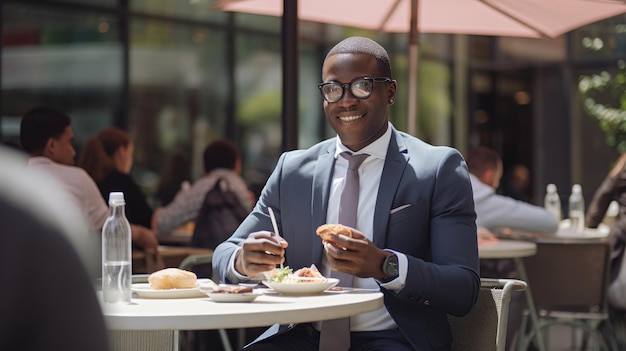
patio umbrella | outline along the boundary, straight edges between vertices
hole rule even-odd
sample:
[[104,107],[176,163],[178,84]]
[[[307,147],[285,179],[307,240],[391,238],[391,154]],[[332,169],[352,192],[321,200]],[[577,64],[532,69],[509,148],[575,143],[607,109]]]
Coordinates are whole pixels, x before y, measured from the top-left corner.
[[[425,0],[298,0],[298,19],[316,22],[341,25],[388,32],[409,33],[409,47],[408,132],[414,135],[417,115],[417,61],[419,56],[418,33],[433,33],[502,36],[537,38],[554,38],[581,26],[626,13],[626,2],[619,0]],[[228,11],[277,16],[283,16],[283,2],[291,0],[218,0],[213,7]]]

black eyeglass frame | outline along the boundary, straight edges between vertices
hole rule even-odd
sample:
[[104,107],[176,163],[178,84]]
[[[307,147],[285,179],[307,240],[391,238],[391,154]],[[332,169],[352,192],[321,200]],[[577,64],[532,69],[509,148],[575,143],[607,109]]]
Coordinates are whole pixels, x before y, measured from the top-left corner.
[[[342,83],[333,80],[319,84],[318,88],[324,100],[330,103],[334,103],[340,101],[344,96],[347,88],[351,95],[356,98],[362,100],[368,99],[371,95],[373,91],[373,83],[378,82],[390,83],[394,81],[388,77],[366,77],[358,77],[354,79],[348,83]],[[357,96],[353,93],[352,88],[353,84],[358,81],[362,81],[364,80],[369,82],[372,84],[372,88],[366,96]],[[329,100],[324,93],[324,87],[332,84],[341,86],[342,92],[340,96],[335,100]]]

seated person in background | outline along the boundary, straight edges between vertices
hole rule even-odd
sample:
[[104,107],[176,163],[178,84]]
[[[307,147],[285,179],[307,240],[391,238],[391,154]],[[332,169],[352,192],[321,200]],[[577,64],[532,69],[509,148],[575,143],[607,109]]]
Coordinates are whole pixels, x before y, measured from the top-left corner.
[[153,212],[148,203],[144,193],[129,174],[133,164],[133,154],[134,146],[128,133],[121,129],[114,127],[110,127],[101,131],[86,142],[79,156],[77,165],[85,170],[95,180],[104,200],[108,201],[109,193],[119,191],[124,192],[126,216],[130,223],[149,228]]
[[[496,228],[507,227],[531,232],[554,233],[558,228],[558,220],[548,211],[542,207],[523,202],[507,196],[497,195],[496,190],[499,186],[503,171],[503,164],[498,154],[490,148],[480,146],[469,151],[466,158],[473,190],[477,226],[491,230]],[[482,278],[519,278],[512,259],[480,259],[480,273]],[[507,331],[507,344],[511,345],[521,320],[521,314],[523,303],[523,293],[514,293],[511,302],[509,324]]]
[[189,189],[191,177],[189,160],[185,152],[181,149],[174,151],[169,161],[168,167],[161,179],[157,187],[156,194],[155,194],[158,201],[161,206],[165,206],[169,205],[177,193],[182,189]]
[[548,211],[542,207],[497,194],[495,190],[499,187],[503,169],[502,161],[495,151],[486,147],[480,146],[468,152],[466,159],[473,189],[473,195],[477,217],[476,221],[477,225],[492,230],[499,227],[507,227],[531,232],[550,233],[556,232],[558,228],[558,220]]
[[[22,146],[31,156],[28,161],[29,167],[45,172],[57,180],[76,206],[82,210],[90,225],[90,229],[99,235],[102,227],[109,213],[107,204],[103,199],[97,186],[94,181],[83,169],[73,166],[76,153],[72,144],[73,134],[70,117],[62,111],[48,107],[37,107],[25,113],[21,120],[20,139]],[[152,232],[139,226],[131,225],[133,243],[137,244],[149,253],[156,252],[158,241]]]
[[619,212],[614,222],[611,226],[608,238],[612,248],[611,263],[611,284],[609,288],[609,301],[612,307],[626,311],[626,262],[624,259],[624,255],[626,243],[626,151],[621,156],[596,191],[589,205],[586,216],[586,223],[588,228],[595,228],[601,223],[604,218],[610,203],[614,200],[619,204]]
[[170,204],[156,209],[153,218],[153,227],[160,232],[167,232],[183,225],[190,221],[196,221],[206,196],[219,183],[220,189],[224,192],[230,192],[234,194],[243,208],[248,212],[252,209],[253,198],[243,179],[239,175],[241,171],[241,159],[236,146],[231,142],[225,139],[219,139],[209,144],[204,150],[203,157],[205,174],[188,189],[181,189]]
[[96,185],[84,170],[73,166],[76,153],[72,144],[73,136],[70,119],[64,112],[46,107],[40,107],[28,111],[21,119],[20,139],[23,149],[31,155],[28,161],[29,167],[46,172],[60,182],[65,190],[72,198],[76,206],[81,209],[91,225],[91,229],[96,231],[100,230],[108,215],[108,209],[102,198]]
[[2,243],[0,247],[0,274],[3,283],[0,292],[0,350],[38,351],[43,350],[81,351],[85,350],[108,351],[108,335],[101,309],[91,280],[100,275],[99,242],[97,236],[84,236],[89,226],[83,215],[55,180],[26,166],[26,155],[16,155],[0,145],[0,218]]

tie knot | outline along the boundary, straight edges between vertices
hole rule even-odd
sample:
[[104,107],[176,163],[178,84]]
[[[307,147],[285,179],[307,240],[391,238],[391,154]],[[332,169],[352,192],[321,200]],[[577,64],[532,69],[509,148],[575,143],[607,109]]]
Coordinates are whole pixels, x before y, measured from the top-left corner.
[[365,159],[369,157],[369,154],[359,154],[355,155],[349,152],[342,152],[340,155],[349,161],[348,169],[358,169]]

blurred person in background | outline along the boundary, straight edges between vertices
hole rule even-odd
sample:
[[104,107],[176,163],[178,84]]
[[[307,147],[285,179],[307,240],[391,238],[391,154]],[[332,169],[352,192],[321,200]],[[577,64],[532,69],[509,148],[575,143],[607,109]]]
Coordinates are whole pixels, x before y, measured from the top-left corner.
[[[626,313],[626,261],[624,258],[624,253],[626,245],[626,153],[623,153],[617,161],[604,180],[595,192],[588,208],[585,220],[588,228],[597,228],[604,218],[611,202],[616,201],[619,206],[618,214],[610,228],[610,232],[608,237],[612,248],[611,261],[611,271],[610,276],[611,284],[609,288],[609,302],[612,307],[621,310]],[[626,324],[626,315],[624,316],[621,325]]]
[[108,336],[101,308],[94,289],[93,279],[100,275],[99,237],[83,235],[89,230],[89,225],[80,210],[55,179],[31,167],[26,168],[26,157],[0,145],[0,216],[2,243],[0,247],[0,274],[4,283],[0,293],[0,350],[42,351],[47,350],[81,351],[85,350],[108,351]]
[[108,215],[108,208],[102,200],[99,190],[94,182],[84,170],[73,166],[76,153],[72,144],[73,134],[70,117],[62,111],[48,107],[39,107],[26,112],[21,121],[20,136],[20,141],[23,149],[31,155],[28,161],[29,167],[46,172],[61,183],[65,191],[70,194],[77,207],[82,209],[93,230],[99,231]]
[[[23,149],[31,155],[27,162],[29,167],[45,173],[57,180],[76,206],[82,210],[90,225],[90,230],[99,234],[102,227],[109,213],[109,209],[96,184],[86,171],[79,167],[73,166],[76,153],[72,144],[73,134],[70,117],[65,113],[57,109],[49,107],[37,107],[26,112],[21,120],[20,131],[20,141]],[[148,253],[156,252],[158,241],[152,232],[131,224],[133,243],[144,249]]]
[[123,192],[126,203],[126,216],[130,223],[142,226],[146,228],[150,228],[153,211],[148,204],[146,196],[130,175],[130,171],[133,164],[133,157],[134,145],[128,133],[120,128],[110,127],[99,132],[85,143],[78,159],[77,165],[85,170],[95,181],[104,200],[108,201],[109,192]]
[[240,175],[242,167],[240,154],[235,144],[226,139],[218,139],[208,144],[203,153],[203,161],[205,174],[188,189],[181,189],[170,204],[156,209],[153,218],[153,227],[160,232],[167,232],[177,228],[191,221],[196,221],[206,196],[218,184],[222,192],[229,192],[235,195],[241,206],[248,212],[252,209],[254,197]]
[[189,157],[187,155],[182,149],[177,149],[172,155],[169,161],[168,166],[157,187],[156,194],[156,198],[161,206],[165,206],[169,205],[177,193],[182,189],[188,189],[190,186],[191,177]]
[[542,207],[518,200],[508,196],[498,195],[496,191],[500,185],[503,172],[503,165],[500,156],[493,150],[482,145],[469,151],[466,160],[469,169],[477,218],[476,222],[478,226],[483,226],[490,230],[505,227],[532,232],[547,233],[555,233],[558,228],[558,220],[548,211]]

